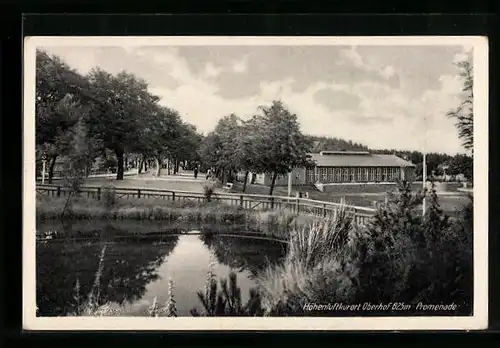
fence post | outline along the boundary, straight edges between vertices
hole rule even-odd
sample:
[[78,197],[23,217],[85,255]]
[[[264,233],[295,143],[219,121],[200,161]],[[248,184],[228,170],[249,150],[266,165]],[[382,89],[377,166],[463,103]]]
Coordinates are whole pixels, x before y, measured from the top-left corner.
[[243,207],[243,195],[240,195],[240,207]]
[[323,204],[323,217],[326,218],[326,204]]
[[97,200],[101,200],[101,188],[99,188],[101,187],[97,188]]
[[61,192],[61,188],[59,185],[57,188],[57,197],[60,197]]
[[270,199],[271,201],[271,209],[274,209],[274,198],[272,195]]
[[172,201],[175,201],[175,193],[176,192],[172,191]]
[[141,196],[141,190],[139,189],[137,190],[138,194],[138,198],[142,197]]
[[296,212],[298,215],[299,211],[300,203],[299,198],[296,198]]

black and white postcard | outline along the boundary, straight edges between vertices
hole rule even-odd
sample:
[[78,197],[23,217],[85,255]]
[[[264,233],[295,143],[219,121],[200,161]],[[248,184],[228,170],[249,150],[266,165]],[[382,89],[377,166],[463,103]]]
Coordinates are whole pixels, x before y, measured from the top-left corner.
[[24,44],[24,114],[23,321],[25,330],[409,330],[478,329],[487,328],[488,190],[488,39],[474,37],[121,37],[28,37]]

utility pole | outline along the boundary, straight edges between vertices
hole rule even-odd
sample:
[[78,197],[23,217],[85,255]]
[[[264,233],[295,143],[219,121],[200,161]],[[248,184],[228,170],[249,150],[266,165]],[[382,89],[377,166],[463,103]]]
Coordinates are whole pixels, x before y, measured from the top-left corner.
[[291,197],[292,193],[292,172],[291,170],[288,174],[288,196]]
[[423,203],[423,210],[422,215],[425,216],[426,208],[426,191],[425,193],[426,187],[427,174],[426,163],[426,153],[424,149],[423,158],[423,188],[424,192]]
[[427,176],[426,155],[427,148],[426,144],[427,134],[427,128],[426,117],[424,113],[424,139],[423,160],[423,167],[422,165],[423,171],[422,179],[423,181],[423,189],[424,193],[423,202],[423,206],[422,215],[425,216],[426,210],[426,195],[427,195],[426,191],[427,185],[426,186]]

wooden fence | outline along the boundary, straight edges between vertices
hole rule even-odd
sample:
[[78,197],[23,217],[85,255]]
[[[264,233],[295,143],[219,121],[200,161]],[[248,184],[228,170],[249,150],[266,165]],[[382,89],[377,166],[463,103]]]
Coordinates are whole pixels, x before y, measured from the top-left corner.
[[[214,192],[211,197],[212,201],[216,201],[233,206],[239,206],[243,208],[255,210],[288,210],[299,213],[311,214],[317,216],[326,217],[336,213],[342,208],[354,216],[355,221],[360,224],[364,224],[375,214],[375,209],[371,208],[346,205],[339,203],[284,196],[275,196],[248,194]],[[120,188],[114,187],[113,190],[117,199],[157,199],[169,201],[189,201],[201,203],[206,200],[204,192],[151,189],[139,188]],[[36,187],[36,193],[56,197],[62,197],[66,196],[71,192],[71,188],[54,185],[42,185],[38,184]],[[81,195],[98,200],[102,199],[105,189],[99,187],[85,186],[80,189]]]

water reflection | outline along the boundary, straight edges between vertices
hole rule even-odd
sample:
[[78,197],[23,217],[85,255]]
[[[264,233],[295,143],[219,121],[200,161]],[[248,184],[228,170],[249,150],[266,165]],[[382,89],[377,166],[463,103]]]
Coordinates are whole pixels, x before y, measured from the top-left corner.
[[[37,279],[37,304],[39,308],[39,315],[44,316],[64,315],[74,312],[78,300],[83,302],[91,290],[99,263],[99,256],[104,242],[81,242],[63,243],[51,242],[38,245],[36,253],[37,263],[36,275]],[[174,249],[178,240],[178,236],[167,236],[160,242],[149,243],[133,242],[108,242],[104,259],[104,265],[99,288],[99,300],[100,304],[111,302],[122,304],[139,300],[145,294],[147,284],[159,278],[157,270],[167,257]],[[81,298],[77,299],[75,287],[78,278],[80,287],[79,292]]]
[[48,231],[56,231],[57,238],[37,241],[37,271],[37,302],[40,316],[57,316],[70,314],[76,309],[75,285],[78,278],[80,286],[81,303],[91,290],[99,263],[99,256],[104,244],[107,244],[102,275],[100,279],[100,303],[114,302],[123,305],[123,315],[131,316],[146,315],[149,306],[155,296],[161,305],[168,299],[168,280],[173,279],[178,315],[189,315],[191,309],[200,305],[195,291],[203,289],[211,260],[214,265],[213,271],[217,277],[227,277],[230,271],[234,270],[238,275],[238,283],[242,291],[242,300],[246,301],[249,289],[255,286],[254,278],[266,265],[278,262],[284,255],[285,250],[282,243],[257,239],[217,236],[207,237],[195,235],[175,235],[163,232],[172,228],[160,223],[117,222],[109,223],[96,223],[82,222],[61,227],[56,224],[39,224],[38,234],[43,235]]
[[275,264],[284,258],[286,251],[286,244],[282,242],[269,239],[270,240],[255,238],[237,238],[229,236],[211,236],[199,235],[202,241],[213,253],[216,257],[218,262],[240,272],[249,271],[252,277],[256,277],[260,273],[269,266]]

